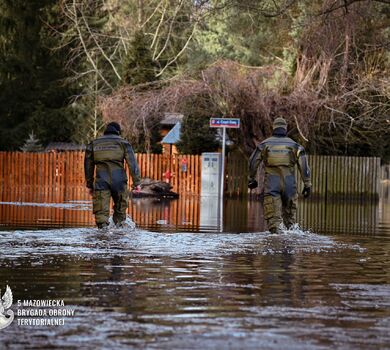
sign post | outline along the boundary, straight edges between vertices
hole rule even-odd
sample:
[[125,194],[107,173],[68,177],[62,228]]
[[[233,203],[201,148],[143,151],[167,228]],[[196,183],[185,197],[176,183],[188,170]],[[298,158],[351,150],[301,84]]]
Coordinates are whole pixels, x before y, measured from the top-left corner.
[[215,128],[222,128],[223,133],[222,144],[222,168],[220,196],[223,197],[224,188],[225,170],[225,157],[226,135],[226,128],[240,128],[240,119],[238,118],[210,118],[210,127]]
[[226,128],[240,128],[240,118],[210,118],[210,127],[215,128],[222,128],[222,135],[223,133],[222,142],[222,164],[221,175],[220,196],[221,200],[220,207],[221,215],[220,213],[221,227],[221,231],[223,231],[223,201],[224,191],[225,169],[225,160],[226,132]]

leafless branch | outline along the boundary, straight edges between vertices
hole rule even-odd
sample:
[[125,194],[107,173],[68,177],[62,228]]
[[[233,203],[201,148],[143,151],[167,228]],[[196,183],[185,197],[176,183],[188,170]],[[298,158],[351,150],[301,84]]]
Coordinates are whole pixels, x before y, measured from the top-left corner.
[[102,54],[104,58],[105,58],[112,68],[115,74],[119,80],[123,80],[122,79],[117,70],[111,59],[107,56],[105,52],[102,48],[100,44],[99,44],[91,30],[87,21],[85,18],[85,17],[82,10],[80,9],[81,16],[85,26],[88,32],[90,33],[91,37],[96,45],[96,46]]

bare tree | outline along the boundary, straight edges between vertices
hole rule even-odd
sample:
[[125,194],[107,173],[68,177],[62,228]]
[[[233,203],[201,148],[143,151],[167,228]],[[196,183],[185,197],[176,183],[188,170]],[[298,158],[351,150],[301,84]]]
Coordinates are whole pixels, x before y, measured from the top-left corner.
[[[220,60],[202,71],[199,75],[177,74],[174,68],[179,66],[193,39],[208,19],[227,9],[247,11],[267,16],[295,16],[299,10],[298,1],[290,0],[273,1],[269,0],[244,1],[228,0],[217,2],[205,0],[196,2],[159,0],[144,1],[94,0],[62,0],[65,25],[60,32],[64,39],[63,43],[71,48],[68,64],[73,73],[73,79],[88,82],[85,94],[98,102],[104,117],[121,121],[129,135],[135,138],[144,137],[150,145],[152,130],[166,111],[196,114],[196,109],[202,108],[219,115],[240,117],[242,121],[242,134],[231,134],[248,153],[255,144],[270,134],[273,117],[283,116],[288,120],[291,132],[314,150],[347,147],[360,140],[371,145],[376,141],[373,136],[379,129],[388,130],[389,93],[387,76],[383,70],[385,59],[384,39],[381,35],[380,26],[385,26],[385,19],[375,22],[379,15],[377,5],[385,1],[353,0],[326,0],[306,4],[305,13],[295,23],[299,32],[291,51],[295,58],[293,71],[286,71],[283,66],[285,59],[277,57],[279,63],[260,67],[247,67],[235,62]],[[130,49],[129,44],[136,30],[141,31],[149,40],[149,48],[157,65],[156,76],[160,81],[134,86],[122,86],[122,61]],[[369,32],[376,32],[376,37],[365,38]],[[99,10],[102,15],[95,18]],[[134,12],[138,16],[128,16]]]
[[200,3],[194,3],[181,0],[174,2],[166,0],[152,0],[147,2],[139,0],[61,0],[62,25],[58,28],[54,28],[55,32],[61,39],[61,47],[66,47],[70,50],[67,59],[67,68],[70,73],[68,81],[79,87],[80,93],[74,97],[73,104],[84,110],[89,109],[85,121],[89,128],[87,139],[94,137],[101,127],[102,122],[98,112],[98,106],[95,102],[100,100],[102,96],[109,95],[117,88],[123,84],[124,67],[123,62],[131,49],[130,45],[136,33],[141,31],[144,35],[150,39],[150,46],[156,66],[156,81],[166,75],[171,76],[170,69],[176,65],[179,59],[187,49],[193,37],[204,8]]

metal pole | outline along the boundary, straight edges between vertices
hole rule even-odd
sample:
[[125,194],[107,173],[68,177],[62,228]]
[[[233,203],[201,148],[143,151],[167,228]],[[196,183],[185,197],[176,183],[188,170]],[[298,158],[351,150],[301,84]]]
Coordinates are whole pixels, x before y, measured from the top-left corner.
[[222,162],[221,179],[221,183],[220,196],[223,197],[224,193],[224,188],[225,170],[225,153],[226,135],[226,128],[223,128],[223,132],[222,149]]
[[226,135],[226,129],[224,126],[223,128],[222,151],[222,160],[221,179],[220,198],[220,231],[223,232],[223,214],[224,194],[224,190],[225,170],[225,155]]

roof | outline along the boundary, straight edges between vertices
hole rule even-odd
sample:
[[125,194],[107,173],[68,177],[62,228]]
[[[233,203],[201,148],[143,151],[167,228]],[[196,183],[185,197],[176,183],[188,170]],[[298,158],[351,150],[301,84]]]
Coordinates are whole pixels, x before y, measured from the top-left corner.
[[182,114],[178,113],[166,113],[165,112],[164,117],[161,121],[160,124],[165,125],[172,125],[172,126],[179,122],[181,122],[184,116]]
[[[181,124],[180,122],[177,122],[174,127],[170,130],[162,140],[161,143],[170,144],[176,144],[180,140]],[[222,144],[222,131],[218,128],[215,136],[215,140]],[[230,146],[234,144],[226,133],[226,146]]]
[[80,145],[72,143],[62,142],[52,142],[48,144],[45,149],[46,152],[55,151],[78,151],[85,150],[85,145]]
[[162,140],[161,143],[172,144],[176,144],[180,139],[181,123],[179,122],[178,121],[175,125]]

